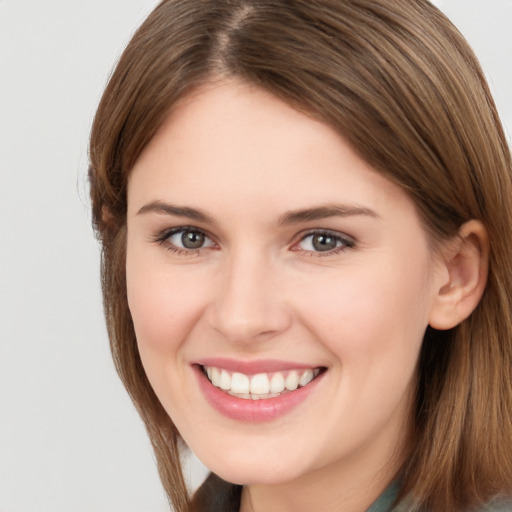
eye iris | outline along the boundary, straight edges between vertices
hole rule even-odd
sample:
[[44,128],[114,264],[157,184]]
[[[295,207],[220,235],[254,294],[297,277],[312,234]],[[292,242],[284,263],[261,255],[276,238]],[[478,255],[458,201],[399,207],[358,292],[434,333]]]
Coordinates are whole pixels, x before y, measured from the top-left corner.
[[337,239],[331,236],[324,234],[318,234],[313,236],[312,243],[315,250],[319,251],[323,251],[323,252],[335,249],[337,245]]
[[203,233],[195,231],[185,231],[181,237],[181,241],[184,247],[188,249],[196,249],[201,247],[204,245],[205,237]]

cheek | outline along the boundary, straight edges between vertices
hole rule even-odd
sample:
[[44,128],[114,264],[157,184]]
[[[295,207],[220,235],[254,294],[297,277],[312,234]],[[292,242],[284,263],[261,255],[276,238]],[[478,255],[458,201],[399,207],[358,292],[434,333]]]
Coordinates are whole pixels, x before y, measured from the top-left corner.
[[[387,266],[385,256],[373,265],[369,265],[364,268],[351,267],[347,272],[334,272],[330,275],[310,282],[307,295],[297,293],[298,307],[302,312],[301,316],[307,327],[319,339],[343,362],[348,360],[369,367],[374,363],[378,365],[393,364],[397,360],[402,361],[407,360],[409,365],[415,364],[428,321],[429,301],[427,271],[422,272],[402,260],[401,265],[396,265],[396,255],[390,255],[388,259],[394,263]],[[429,262],[422,256],[426,269]],[[356,366],[351,366],[346,371],[350,371]]]
[[183,399],[192,400],[189,387],[183,385],[187,378],[188,366],[183,348],[194,329],[201,314],[203,292],[194,281],[178,270],[136,257],[138,255],[128,253],[127,264],[127,297],[136,335],[138,348],[142,363],[150,383],[170,417],[179,421],[181,413],[179,406]]
[[137,253],[128,251],[127,260],[127,298],[134,325],[140,352],[142,356],[153,352],[157,355],[176,350],[183,342],[201,312],[204,293],[196,280],[188,278],[187,274],[156,261],[149,261],[144,256]]

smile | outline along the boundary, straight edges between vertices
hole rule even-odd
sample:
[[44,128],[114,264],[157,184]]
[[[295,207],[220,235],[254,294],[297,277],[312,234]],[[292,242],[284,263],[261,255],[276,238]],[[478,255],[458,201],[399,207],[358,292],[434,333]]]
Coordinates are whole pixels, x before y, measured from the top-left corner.
[[202,368],[204,373],[212,384],[216,387],[235,397],[250,400],[255,400],[275,398],[298,389],[307,385],[315,379],[321,372],[321,368],[312,368],[300,370],[296,369],[266,373],[260,373],[253,375],[248,375],[238,372],[231,372],[227,370],[213,366],[203,366]]
[[199,388],[209,404],[221,415],[230,419],[249,423],[272,421],[285,416],[305,402],[321,385],[329,371],[325,366],[309,367],[300,363],[275,360],[242,361],[228,358],[211,358],[194,362],[192,366]]

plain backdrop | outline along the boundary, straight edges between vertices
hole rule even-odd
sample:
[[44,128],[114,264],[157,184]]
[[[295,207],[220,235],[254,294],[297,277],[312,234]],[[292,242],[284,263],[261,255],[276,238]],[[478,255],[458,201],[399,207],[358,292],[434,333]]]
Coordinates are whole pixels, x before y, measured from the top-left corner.
[[[143,426],[116,375],[111,362],[103,320],[98,274],[99,250],[91,229],[86,178],[88,133],[95,108],[112,67],[136,27],[158,2],[154,0],[0,0],[0,459],[0,512],[162,512],[168,510]],[[512,0],[439,0],[435,3],[445,11],[473,45],[486,71],[507,131],[512,133]],[[199,482],[205,471],[194,461],[187,470],[193,486]]]

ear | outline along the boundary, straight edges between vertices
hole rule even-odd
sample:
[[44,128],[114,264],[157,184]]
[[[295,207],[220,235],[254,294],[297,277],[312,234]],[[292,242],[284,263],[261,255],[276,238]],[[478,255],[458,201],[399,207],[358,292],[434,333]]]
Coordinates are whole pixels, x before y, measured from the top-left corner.
[[441,271],[438,275],[436,285],[436,292],[430,313],[429,324],[433,328],[443,330],[453,328],[469,316],[477,306],[483,294],[487,281],[489,253],[489,241],[487,231],[482,222],[475,220],[471,220],[461,226],[457,236],[448,242],[441,250]]

